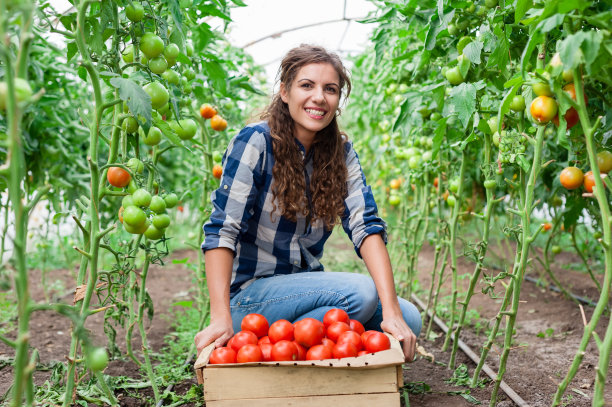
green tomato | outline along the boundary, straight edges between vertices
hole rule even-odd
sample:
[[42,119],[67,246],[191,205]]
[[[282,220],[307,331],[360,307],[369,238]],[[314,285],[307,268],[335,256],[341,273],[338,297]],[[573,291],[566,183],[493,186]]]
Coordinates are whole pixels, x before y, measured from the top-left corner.
[[551,248],[552,253],[556,255],[557,254],[561,253],[562,249],[561,247],[557,245],[553,245]]
[[129,64],[134,62],[134,51],[133,53],[134,48],[133,45],[128,45],[125,49],[122,54],[122,58],[124,62]]
[[151,32],[146,32],[141,39],[140,45],[140,49],[148,59],[151,59],[161,55],[164,49],[164,45],[163,41],[160,37],[155,34]]
[[148,207],[152,201],[152,197],[150,193],[146,190],[142,188],[141,188],[137,190],[132,194],[134,204],[137,206],[144,207]]
[[446,201],[449,206],[450,207],[454,207],[456,204],[456,199],[453,195],[449,195]]
[[123,225],[125,230],[129,233],[142,235],[146,231],[150,224],[150,220],[146,220],[142,225],[137,226],[133,226],[125,222],[125,209],[124,212],[124,221]]
[[187,80],[190,81],[194,79],[195,79],[195,73],[193,69],[189,68],[184,71],[184,75]]
[[498,0],[485,0],[485,6],[490,9],[496,7],[498,4]]
[[487,120],[487,124],[488,124],[492,134],[498,131],[498,127],[499,123],[498,120],[498,116],[493,116]]
[[130,206],[134,206],[132,195],[125,195],[122,200],[122,205],[124,208],[124,209]]
[[131,206],[124,207],[123,217],[124,223],[132,227],[137,228],[145,224],[147,220],[146,215],[144,211],[138,207],[134,205],[129,205]]
[[127,133],[130,134],[134,133],[139,130],[139,126],[138,122],[134,117],[130,116],[130,117],[125,118],[122,125],[123,130]]
[[433,154],[431,150],[428,150],[423,153],[422,158],[423,161],[428,162],[432,159],[432,156]]
[[105,349],[101,347],[95,347],[89,351],[86,357],[87,364],[89,368],[93,371],[101,371],[107,367],[109,360],[108,355]]
[[548,83],[541,82],[537,82],[532,85],[532,89],[534,93],[538,96],[553,96],[553,93]]
[[152,222],[154,226],[158,229],[162,230],[166,228],[170,225],[171,221],[169,215],[165,214],[158,214],[153,217]]
[[194,47],[192,43],[191,42],[187,42],[185,45],[186,49],[186,54],[188,57],[192,57],[194,53]]
[[454,193],[457,193],[459,189],[460,183],[461,182],[457,179],[454,179],[449,182],[449,190]]
[[149,69],[154,73],[160,75],[164,73],[167,69],[168,68],[168,64],[166,60],[162,55],[155,57],[150,59],[148,63]]
[[551,199],[550,204],[554,207],[559,207],[563,204],[563,200],[560,196],[556,195],[554,195]]
[[602,232],[600,231],[595,231],[593,234],[593,238],[596,239],[600,239],[602,236]]
[[455,24],[449,24],[447,28],[449,35],[454,36],[456,36],[458,33],[459,35],[459,30]]
[[139,130],[139,134],[143,141],[146,145],[153,146],[157,145],[161,142],[162,134],[161,130],[155,126],[151,126],[146,136],[144,133],[144,131],[141,127]]
[[144,17],[144,8],[142,4],[138,2],[134,1],[125,7],[125,12],[126,16],[129,20],[133,22],[137,22],[141,21]]
[[182,140],[188,140],[194,137],[197,131],[198,126],[196,122],[192,119],[182,119],[178,121],[171,121],[170,126],[175,132]]
[[129,159],[126,165],[133,172],[140,174],[143,173],[144,169],[144,165],[142,161],[137,158],[134,157]]
[[135,181],[134,182],[134,178],[131,178],[129,183],[128,186],[128,191],[131,195],[132,194],[138,189],[138,187]]
[[165,48],[163,53],[166,59],[172,60],[176,60],[178,57],[180,52],[179,48],[176,44],[172,43],[169,43]]
[[442,116],[441,114],[437,112],[433,112],[430,117],[430,120],[435,121],[441,120]]
[[171,208],[175,207],[178,203],[178,196],[174,193],[170,193],[165,196],[164,197],[164,201],[166,202],[166,206],[167,208]]
[[223,154],[219,151],[214,151],[212,155],[213,161],[216,163],[220,163],[222,160]]
[[515,95],[512,100],[510,104],[510,109],[516,112],[520,112],[524,111],[526,106],[524,97],[521,95]]
[[154,109],[158,109],[164,106],[169,100],[169,95],[167,90],[160,82],[154,81],[144,86],[144,89],[151,98],[152,108]]
[[[17,103],[22,103],[30,100],[33,92],[27,80],[20,78],[14,78],[14,87],[16,98]],[[0,82],[0,111],[5,110],[6,108],[6,101],[8,97],[8,86],[6,82]]]
[[165,200],[161,197],[157,195],[156,195],[151,198],[150,206],[149,204],[149,206],[152,211],[158,214],[164,213],[166,209],[166,204]]
[[492,189],[496,188],[497,184],[495,180],[493,179],[489,179],[484,181],[484,187],[487,189]]
[[447,80],[452,84],[450,85],[458,85],[464,82],[464,79],[460,72],[458,67],[454,67],[449,69],[448,69],[445,76]]
[[146,230],[144,233],[145,237],[150,240],[157,240],[163,237],[165,231],[157,229],[154,225],[150,225]]
[[469,25],[469,20],[466,18],[456,19],[455,23],[458,29],[458,30],[462,31],[467,29]]
[[600,173],[609,173],[612,169],[612,152],[611,152],[607,150],[603,150],[597,153],[597,162]]
[[405,93],[409,90],[409,86],[406,84],[403,83],[399,85],[398,90],[401,93]]
[[422,159],[420,155],[414,155],[408,160],[408,164],[409,168],[413,169],[417,169],[420,166]]
[[401,203],[401,199],[399,195],[395,194],[389,196],[389,204],[393,206],[396,206],[400,204]]

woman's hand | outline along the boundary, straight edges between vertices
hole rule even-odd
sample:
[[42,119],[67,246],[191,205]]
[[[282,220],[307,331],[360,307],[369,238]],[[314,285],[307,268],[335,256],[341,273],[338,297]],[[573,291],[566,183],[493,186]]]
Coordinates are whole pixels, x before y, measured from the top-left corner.
[[233,335],[233,328],[231,319],[228,321],[224,320],[218,321],[211,321],[211,324],[195,335],[195,342],[198,355],[205,347],[214,342],[216,348],[224,346]]
[[390,334],[401,342],[406,362],[413,362],[415,358],[416,346],[416,336],[408,326],[402,316],[383,319],[381,326],[382,330]]

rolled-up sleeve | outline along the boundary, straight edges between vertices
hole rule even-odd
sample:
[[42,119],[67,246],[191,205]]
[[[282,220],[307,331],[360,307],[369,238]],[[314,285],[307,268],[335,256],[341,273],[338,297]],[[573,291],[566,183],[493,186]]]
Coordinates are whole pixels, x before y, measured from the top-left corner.
[[364,239],[368,236],[374,234],[380,234],[386,244],[387,238],[386,224],[383,219],[378,216],[378,211],[371,188],[367,184],[357,154],[353,148],[351,143],[347,142],[345,145],[346,164],[348,173],[347,182],[348,193],[345,202],[345,210],[342,220],[342,224],[345,231],[354,244],[357,254],[361,257],[359,250]]
[[231,141],[226,151],[223,161],[223,173],[219,188],[213,192],[211,198],[213,208],[210,218],[204,226],[205,238],[201,248],[204,252],[213,248],[224,247],[236,252],[237,239],[240,233],[246,233],[248,222],[253,213],[253,207],[257,197],[258,189],[263,176],[263,163],[266,158],[266,140],[264,134],[255,127],[246,127]]

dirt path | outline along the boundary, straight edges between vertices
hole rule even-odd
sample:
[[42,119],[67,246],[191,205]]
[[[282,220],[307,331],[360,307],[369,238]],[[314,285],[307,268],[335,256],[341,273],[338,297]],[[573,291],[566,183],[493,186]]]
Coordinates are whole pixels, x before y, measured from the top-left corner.
[[[532,407],[549,406],[557,384],[566,372],[582,335],[582,319],[577,305],[550,291],[539,288],[534,283],[524,282],[518,320],[517,346],[510,355],[505,381]],[[469,389],[444,382],[453,374],[445,366],[450,353],[440,351],[443,339],[441,334],[435,341],[426,341],[422,336],[419,341],[427,351],[434,354],[436,363],[423,358],[405,366],[404,381],[411,384],[410,407],[473,406],[461,393]],[[192,272],[185,265],[168,262],[165,267],[152,266],[147,286],[154,301],[156,313],[153,322],[149,327],[149,340],[154,351],[159,351],[164,343],[164,336],[171,331],[167,315],[172,303],[192,298]],[[54,360],[64,360],[68,352],[70,327],[66,319],[53,313],[34,313],[31,324],[32,345],[39,349],[42,364]],[[590,344],[576,379],[567,390],[567,406],[585,407],[591,405],[597,355],[595,344]],[[557,274],[574,293],[594,297],[592,282],[582,274],[565,270]],[[493,300],[481,293],[479,288],[471,303],[482,319],[481,325],[495,316],[500,300]],[[429,286],[433,255],[432,248],[425,246],[419,258],[419,282],[426,291]],[[106,370],[106,374],[139,377],[139,372],[132,362],[113,361]],[[88,326],[97,344],[104,345],[106,341],[102,328],[101,315],[88,318]],[[478,354],[484,339],[482,329],[479,337],[473,329],[465,329],[461,337]],[[341,241],[332,243],[334,257],[356,258],[351,247]],[[73,272],[66,270],[57,270],[49,273],[48,281],[63,281],[66,288],[70,288]],[[482,388],[471,390],[470,395],[486,406],[489,402],[491,383]],[[6,366],[0,370],[0,395],[5,392],[12,381],[12,368]],[[33,299],[40,302],[44,297],[39,283],[40,277],[34,270],[31,274]],[[487,362],[496,370],[502,338],[498,340]],[[473,265],[461,259],[459,265],[459,276],[471,273]],[[142,400],[124,396],[120,403],[125,406],[145,405]],[[195,251],[178,251],[171,258],[181,259],[186,257],[195,262]],[[466,363],[471,374],[474,364],[461,352],[456,364]],[[36,384],[42,384],[49,376],[49,372],[36,372]],[[0,343],[0,355],[13,356],[13,350]],[[608,403],[612,407],[612,385],[609,378],[606,390]],[[502,394],[499,406],[508,407],[515,405]],[[449,295],[450,278],[446,278],[442,296]],[[604,318],[597,332],[602,336],[608,321]],[[118,331],[118,341],[123,349],[123,333]],[[179,385],[187,391],[194,380]],[[569,257],[560,257],[558,261],[574,261]],[[593,309],[586,307],[585,311],[588,319]],[[468,279],[460,279],[461,286],[467,286]],[[71,294],[61,300],[71,302]],[[135,349],[140,348],[137,338],[134,344]],[[428,300],[422,295],[421,301]],[[424,391],[417,395],[419,389]]]

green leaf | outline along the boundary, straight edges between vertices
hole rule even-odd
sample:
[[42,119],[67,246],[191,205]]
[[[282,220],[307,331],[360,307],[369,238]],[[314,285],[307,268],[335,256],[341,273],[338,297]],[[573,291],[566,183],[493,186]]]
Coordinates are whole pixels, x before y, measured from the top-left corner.
[[73,42],[68,42],[67,47],[67,61],[69,61],[76,55],[78,51],[78,47],[76,44],[76,42],[72,41]]
[[110,80],[110,84],[119,90],[119,95],[120,99],[126,102],[130,111],[140,122],[142,117],[145,119],[145,126],[146,128],[150,127],[152,118],[152,111],[151,98],[138,83],[130,79],[115,77]]
[[508,33],[504,31],[500,28],[495,28],[495,34],[498,39],[487,61],[486,68],[498,67],[502,72],[507,72],[507,64],[509,56],[509,50]]
[[453,19],[455,12],[453,9],[450,13],[441,15],[438,19],[438,12],[434,12],[430,18],[428,28],[425,39],[425,49],[430,50],[430,51],[434,49],[436,44],[437,37],[439,33],[447,28],[449,22]]
[[591,66],[596,59],[598,55],[603,38],[603,34],[599,31],[580,31],[572,35],[570,35],[560,42],[558,49],[561,59],[566,69],[572,69],[583,63],[585,64],[587,72],[591,72]]
[[464,128],[466,128],[471,117],[476,110],[476,88],[473,84],[464,82],[452,89],[450,96],[450,104],[453,108],[453,111],[456,113]]
[[189,301],[185,300],[187,301],[181,301],[173,303],[172,306],[179,306],[185,308],[191,308],[193,305],[193,301]]
[[521,57],[521,73],[524,78],[525,76],[525,72],[530,59],[533,52],[539,43],[540,44],[544,38],[542,33],[537,30],[535,32],[533,31],[530,32],[529,39]]
[[113,11],[115,6],[111,0],[102,0],[100,4],[100,28],[103,32],[113,20]]
[[437,122],[438,124],[435,131],[433,140],[432,151],[432,159],[435,159],[437,156],[441,145],[444,140],[446,134],[447,124],[447,117],[443,117]]
[[183,15],[178,0],[163,0],[167,5],[173,20],[175,24],[176,31],[183,33]]
[[515,9],[515,18],[514,22],[517,23],[521,20],[528,10],[533,7],[533,0],[517,0],[516,6]]
[[227,86],[226,82],[227,74],[222,66],[219,62],[211,60],[204,60],[202,63],[204,71],[206,72],[209,80],[212,84],[215,89],[216,90],[223,93],[227,93]]
[[565,16],[560,14],[556,14],[551,17],[545,19],[538,24],[536,29],[540,32],[547,33],[551,31],[557,27],[562,24]]
[[465,47],[463,51],[463,55],[467,57],[469,61],[475,64],[480,64],[481,60],[480,58],[483,47],[483,43],[479,41],[473,41]]
[[416,107],[421,105],[423,99],[421,93],[410,93],[406,95],[406,99],[403,103],[400,109],[400,113],[393,126],[393,131],[397,131],[401,126],[411,115],[415,110]]

